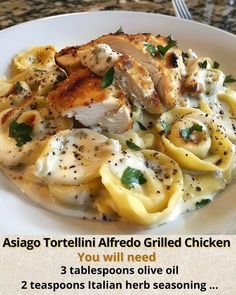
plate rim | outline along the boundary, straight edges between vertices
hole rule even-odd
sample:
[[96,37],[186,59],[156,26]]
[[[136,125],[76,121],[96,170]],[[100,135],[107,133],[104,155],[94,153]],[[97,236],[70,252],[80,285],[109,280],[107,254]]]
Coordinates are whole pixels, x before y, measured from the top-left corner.
[[236,34],[226,31],[217,27],[211,26],[213,25],[203,23],[193,20],[189,20],[181,18],[179,18],[175,16],[158,13],[148,12],[139,11],[121,10],[105,10],[103,11],[91,11],[77,12],[61,14],[49,16],[44,17],[26,21],[7,27],[1,30],[0,29],[0,34],[4,32],[14,30],[21,27],[21,26],[30,25],[31,23],[35,23],[43,21],[51,20],[59,18],[74,16],[78,15],[107,14],[125,14],[150,15],[163,18],[172,19],[178,22],[194,23],[196,25],[200,27],[207,27],[207,28],[217,32],[217,31],[225,34],[229,36],[230,37],[236,38]]

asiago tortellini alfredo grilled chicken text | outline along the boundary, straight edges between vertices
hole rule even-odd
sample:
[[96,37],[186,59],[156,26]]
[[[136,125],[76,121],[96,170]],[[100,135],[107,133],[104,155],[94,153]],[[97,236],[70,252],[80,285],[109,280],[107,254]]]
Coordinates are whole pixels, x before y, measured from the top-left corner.
[[0,160],[2,170],[20,189],[34,201],[45,207],[63,214],[88,219],[121,220],[140,225],[162,224],[174,219],[183,212],[199,208],[211,202],[216,193],[225,188],[233,179],[235,164],[236,121],[236,92],[229,88],[227,83],[235,81],[232,75],[226,76],[220,69],[220,65],[208,57],[198,57],[191,49],[184,53],[170,35],[166,37],[143,34],[130,35],[120,32],[102,36],[84,45],[64,48],[58,52],[52,45],[32,47],[14,57],[12,63],[14,75],[8,79],[4,78],[0,79]]

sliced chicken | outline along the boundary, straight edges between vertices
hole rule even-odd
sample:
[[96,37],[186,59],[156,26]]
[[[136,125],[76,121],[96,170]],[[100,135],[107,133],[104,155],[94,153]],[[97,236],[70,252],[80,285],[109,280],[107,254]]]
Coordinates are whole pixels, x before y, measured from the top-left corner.
[[86,48],[77,52],[80,57],[80,61],[83,66],[87,67],[94,73],[103,77],[112,66],[115,70],[115,83],[119,85],[123,89],[127,95],[130,101],[134,104],[140,106],[144,109],[152,113],[160,114],[163,112],[162,105],[160,101],[159,97],[154,87],[154,84],[151,77],[145,67],[140,63],[131,57],[127,55],[122,55],[111,49],[111,47],[105,44],[97,44],[93,47],[86,46]]
[[116,133],[122,133],[131,128],[132,122],[130,116],[131,111],[123,91],[111,85],[109,87],[102,89],[101,84],[102,78],[93,74],[89,69],[80,69],[71,74],[67,79],[58,84],[56,88],[49,93],[49,99],[57,110],[59,112],[64,116],[73,117],[85,126],[88,127],[100,127],[104,130]]
[[[135,60],[141,64],[148,72],[163,103],[168,108],[172,108],[176,106],[181,106],[185,105],[185,102],[181,95],[181,79],[185,72],[185,67],[183,62],[181,50],[175,46],[168,50],[163,59],[160,58],[160,56],[152,54],[148,48],[148,44],[152,46],[156,49],[158,45],[165,46],[169,43],[168,39],[160,36],[156,37],[150,34],[138,34],[134,35],[122,34],[109,34],[101,37],[77,48],[75,55],[77,57],[81,56],[81,52],[94,48],[97,44],[107,44],[114,50],[125,55],[131,56]],[[59,64],[60,64],[60,60],[56,57]],[[61,52],[58,56],[63,56]]]
[[[161,98],[163,102],[167,107],[169,109],[173,108],[177,106],[182,106],[186,105],[186,103],[182,96],[181,91],[181,84],[182,78],[186,73],[185,67],[182,56],[182,51],[178,47],[174,46],[168,50],[162,58],[157,55],[157,57],[153,57],[161,74],[160,80],[159,80],[158,84],[155,84],[157,91]],[[147,44],[152,44],[156,49],[159,45],[163,47],[167,46],[170,41],[169,39],[161,36],[157,36],[149,35],[146,40]],[[145,54],[151,54],[149,52]]]
[[69,74],[79,68],[83,67],[81,63],[80,62],[80,58],[77,53],[79,46],[75,46],[71,47],[67,47],[61,50],[60,52],[56,53],[55,58],[57,64],[62,68]]
[[117,61],[114,65],[115,71],[116,82],[126,91],[128,97],[134,105],[142,106],[141,107],[151,113],[158,114],[163,114],[163,108],[159,96],[154,88],[154,84],[148,72],[145,67],[134,59],[127,55],[122,55]]

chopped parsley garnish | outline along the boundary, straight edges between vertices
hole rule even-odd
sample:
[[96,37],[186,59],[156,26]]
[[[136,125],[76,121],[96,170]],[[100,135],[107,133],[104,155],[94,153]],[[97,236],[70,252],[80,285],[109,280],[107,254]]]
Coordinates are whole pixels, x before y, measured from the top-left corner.
[[134,184],[141,184],[139,185],[146,183],[147,181],[143,174],[140,170],[132,168],[128,166],[125,170],[122,176],[121,180],[122,184],[126,185],[129,189],[132,188]]
[[183,61],[186,61],[189,57],[188,53],[182,52],[182,55]]
[[205,62],[199,62],[198,64],[200,68],[205,69],[207,68],[207,60],[203,61]]
[[194,130],[195,131],[202,132],[202,126],[198,124],[193,124],[193,126],[189,128],[182,129],[181,131],[181,135],[184,139],[188,140],[190,137],[190,136]]
[[126,144],[128,147],[129,148],[135,151],[138,151],[142,149],[137,145],[131,141],[127,140],[126,143]]
[[167,40],[169,40],[167,45],[166,46],[158,45],[157,48],[161,58],[162,60],[164,57],[164,56],[168,50],[172,47],[176,46],[177,42],[177,41],[172,39],[171,36],[166,37],[169,39]]
[[18,94],[22,92],[24,88],[22,87],[20,82],[18,80],[15,85],[15,90]]
[[157,52],[158,52],[157,48],[153,45],[148,43],[145,43],[144,45],[148,50],[153,57],[157,56]]
[[170,132],[171,127],[169,123],[165,121],[161,120],[160,123],[166,135]]
[[114,72],[114,67],[113,67],[109,69],[104,76],[101,83],[101,88],[106,88],[112,84],[113,82],[114,76],[115,70]]
[[227,75],[225,78],[224,83],[223,84],[227,83],[231,83],[236,82],[236,79],[233,78],[232,75]]
[[197,202],[196,203],[196,209],[202,208],[203,207],[211,202],[211,200],[209,199],[202,199],[201,201]]
[[119,28],[115,33],[116,34],[120,33],[124,33],[123,28],[121,25]]
[[57,76],[57,81],[58,83],[66,79],[66,77],[67,77],[65,73],[62,72],[58,74],[60,75]]
[[159,52],[159,54],[162,60],[164,57],[164,56],[168,50],[172,47],[176,46],[177,42],[177,41],[172,39],[171,36],[169,36],[167,37],[168,41],[168,44],[165,46],[159,45],[155,46],[151,44],[147,43],[144,44],[145,48],[146,46],[152,56],[155,57]]
[[137,122],[141,130],[145,130],[144,131],[148,129],[140,122],[138,120]]
[[32,141],[32,133],[33,129],[32,126],[28,125],[24,123],[17,123],[15,119],[10,125],[9,132],[9,137],[11,137],[15,139],[16,141],[16,146],[20,147],[26,143]]
[[214,69],[218,69],[220,65],[218,62],[214,61],[212,68]]

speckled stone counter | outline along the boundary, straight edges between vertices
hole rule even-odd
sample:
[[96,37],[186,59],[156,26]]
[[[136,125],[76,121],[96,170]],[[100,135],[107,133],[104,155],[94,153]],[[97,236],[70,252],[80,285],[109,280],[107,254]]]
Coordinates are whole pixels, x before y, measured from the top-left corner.
[[[129,1],[123,0],[101,0],[103,1],[89,0],[80,1],[74,0],[32,0],[14,0],[10,1],[0,0],[0,30],[19,23],[48,16],[75,12],[105,10],[127,10],[153,12],[163,14],[174,15],[174,11],[171,0],[153,0],[147,1],[133,0]],[[236,0],[186,0],[188,6],[193,16],[194,20],[212,25],[236,34]]]

